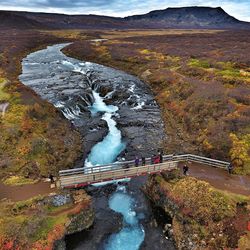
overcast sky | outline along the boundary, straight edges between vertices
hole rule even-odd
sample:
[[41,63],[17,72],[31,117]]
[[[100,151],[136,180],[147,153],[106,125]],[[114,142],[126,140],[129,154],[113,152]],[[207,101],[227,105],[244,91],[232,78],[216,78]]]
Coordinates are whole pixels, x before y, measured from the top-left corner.
[[152,10],[162,9],[169,7],[196,6],[207,6],[216,7],[220,6],[231,15],[241,20],[250,21],[250,0],[206,0],[208,1],[200,0],[0,0],[0,9],[5,10],[20,10],[40,12],[65,13],[68,14],[96,14],[125,17],[129,15],[146,13]]

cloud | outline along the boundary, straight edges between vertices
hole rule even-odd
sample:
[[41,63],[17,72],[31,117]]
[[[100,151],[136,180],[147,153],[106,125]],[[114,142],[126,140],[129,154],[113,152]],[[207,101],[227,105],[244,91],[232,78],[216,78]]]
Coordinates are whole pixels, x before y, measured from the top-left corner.
[[47,12],[73,14],[95,14],[116,16],[120,16],[122,17],[135,14],[143,14],[155,9],[163,9],[169,7],[198,6],[204,6],[216,7],[220,6],[231,15],[241,20],[250,21],[250,4],[249,0],[209,0],[204,3],[204,0],[142,0],[72,0],[0,0],[0,9],[11,10],[33,11],[40,12]]

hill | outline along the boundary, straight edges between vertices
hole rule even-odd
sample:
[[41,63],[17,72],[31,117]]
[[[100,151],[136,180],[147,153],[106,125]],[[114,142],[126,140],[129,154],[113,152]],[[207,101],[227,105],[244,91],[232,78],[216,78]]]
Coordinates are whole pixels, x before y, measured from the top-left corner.
[[110,29],[117,28],[115,29],[142,28],[182,28],[193,29],[197,28],[216,29],[250,29],[250,23],[246,22],[240,21],[226,13],[222,8],[198,7],[185,7],[181,8],[169,8],[162,10],[157,10],[141,15],[136,15],[123,18],[93,15],[70,15],[46,13],[23,12],[13,11],[0,11],[0,28],[35,29],[33,28],[46,29]]
[[143,15],[139,15],[131,16],[124,19],[134,22],[135,26],[141,26],[153,28],[217,28],[249,28],[250,24],[249,23],[240,21],[226,13],[221,7],[216,8],[204,7],[185,7],[181,8],[169,8],[162,10],[155,10]]

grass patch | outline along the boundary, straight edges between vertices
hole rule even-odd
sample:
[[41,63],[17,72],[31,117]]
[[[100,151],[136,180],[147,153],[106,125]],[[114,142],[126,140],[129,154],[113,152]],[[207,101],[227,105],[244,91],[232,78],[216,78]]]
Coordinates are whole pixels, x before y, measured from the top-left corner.
[[249,203],[250,201],[250,197],[248,196],[243,195],[239,194],[233,193],[226,191],[218,189],[214,189],[217,191],[221,193],[226,199],[231,200],[237,203],[237,202],[241,203],[239,202],[245,202]]
[[10,95],[4,91],[4,88],[7,81],[5,78],[0,78],[0,101],[5,101],[9,99],[10,97]]
[[27,200],[21,201],[15,203],[12,208],[12,212],[15,214],[21,213],[22,211],[31,207],[32,207],[32,205],[37,203],[39,201],[43,200],[44,196],[43,196],[40,195],[36,196],[32,198]]
[[235,79],[239,79],[239,78],[250,81],[249,80],[249,72],[246,71],[242,69],[238,68],[236,68],[234,63],[230,62],[218,62],[216,63],[217,75],[220,75],[226,78]]
[[56,225],[62,225],[66,223],[68,216],[67,218],[67,214],[63,214],[61,215],[52,217],[48,217],[42,221],[41,225],[34,233],[31,240],[34,242],[40,240],[45,239],[43,240],[47,239],[48,235],[53,229]]
[[236,209],[235,202],[232,201],[229,196],[225,196],[220,192],[213,188],[207,183],[196,179],[191,177],[186,178],[182,179],[175,183],[171,192],[171,195],[177,199],[183,207],[183,213],[187,213],[187,215],[192,217],[201,224],[205,224],[211,221],[217,222],[222,220],[227,217],[227,218],[235,216]]
[[153,53],[147,49],[143,49],[139,51],[141,52],[139,53],[144,54],[148,54]]
[[24,176],[12,176],[8,178],[4,181],[5,186],[6,185],[17,186],[30,184],[34,184],[38,182],[38,180],[35,180],[23,177]]
[[239,246],[238,246],[239,248],[237,249],[243,249],[241,250],[245,249],[248,250],[246,249],[250,249],[249,247],[250,245],[250,232],[247,232],[246,235],[242,236],[239,241]]

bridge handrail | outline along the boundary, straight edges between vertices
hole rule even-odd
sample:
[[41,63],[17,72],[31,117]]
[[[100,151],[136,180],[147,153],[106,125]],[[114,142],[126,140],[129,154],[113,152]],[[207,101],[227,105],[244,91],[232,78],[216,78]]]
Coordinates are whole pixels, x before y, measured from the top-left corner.
[[[121,171],[125,172],[131,170],[137,170],[137,172],[141,172],[139,171],[142,170],[147,169],[148,170],[153,167],[156,168],[160,169],[161,166],[165,166],[166,165],[166,161],[165,163],[161,163],[157,164],[148,165],[136,167],[131,168],[127,169],[116,169],[112,170],[112,173],[121,172]],[[99,171],[101,172],[87,173],[83,175],[86,176],[100,175],[105,174],[111,171]],[[172,161],[168,163],[175,165],[173,164],[178,163],[178,161]],[[174,168],[176,167],[172,167],[170,168]],[[74,176],[71,177],[74,178]],[[82,172],[81,174],[83,174]]]
[[210,158],[200,156],[189,154],[189,160],[193,161],[196,160],[199,162],[203,163],[204,162],[215,164],[219,166],[219,165],[223,167],[227,167],[230,163],[225,161],[222,161]]
[[60,185],[62,188],[67,187],[77,187],[78,185],[85,186],[83,185],[88,185],[92,183],[104,182],[110,180],[114,180],[127,178],[131,178],[135,176],[160,172],[164,170],[169,170],[178,168],[177,167],[178,161],[169,161],[167,162],[158,164],[148,165],[138,167],[134,167],[126,169],[118,169],[111,171],[103,171],[92,173],[85,174],[82,172],[81,174],[77,175],[61,176],[60,181]]
[[[88,172],[93,173],[102,170],[100,171],[105,171],[117,169],[121,168],[125,166],[129,167],[134,166],[134,160],[130,160],[132,161],[128,161],[116,162],[111,164],[107,164],[98,166],[77,168],[74,169],[64,170],[59,171],[59,176],[66,176],[85,173],[87,174]],[[222,168],[225,168],[231,163],[227,162],[218,160],[201,156],[191,154],[175,155],[171,154],[169,155],[164,155],[163,158],[163,162],[172,161],[173,161],[177,160],[178,162],[183,161],[192,161],[209,165]],[[146,158],[145,160],[147,166],[147,163],[151,163],[151,158]]]
[[[134,166],[134,160],[129,160],[131,161],[126,161],[118,162],[102,165],[90,167],[74,168],[76,169],[61,170],[59,171],[59,175],[61,176],[79,173],[88,172],[88,170],[91,170],[91,172],[94,172],[94,170],[99,170],[100,168],[105,169],[105,167],[109,168],[110,169],[113,165],[113,167],[126,166],[126,165],[131,166],[131,165]],[[173,155],[164,155],[163,158],[163,160],[167,158],[171,158],[172,160]],[[145,162],[151,162],[151,158],[145,158]]]

